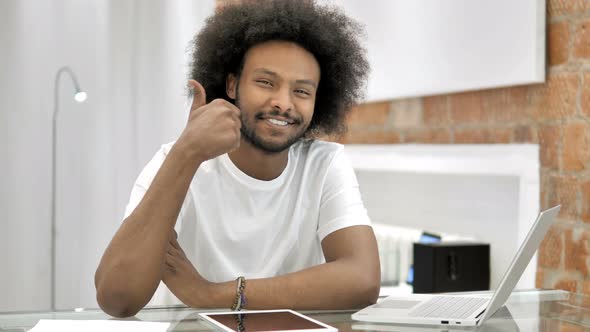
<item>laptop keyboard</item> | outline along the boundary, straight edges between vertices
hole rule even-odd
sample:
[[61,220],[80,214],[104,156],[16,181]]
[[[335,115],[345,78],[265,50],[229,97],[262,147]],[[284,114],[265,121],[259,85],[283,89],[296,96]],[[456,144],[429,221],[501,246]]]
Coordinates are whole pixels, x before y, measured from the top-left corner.
[[484,303],[489,299],[484,298],[466,297],[436,296],[416,308],[409,313],[410,316],[419,317],[445,318],[454,319],[463,319],[467,318]]

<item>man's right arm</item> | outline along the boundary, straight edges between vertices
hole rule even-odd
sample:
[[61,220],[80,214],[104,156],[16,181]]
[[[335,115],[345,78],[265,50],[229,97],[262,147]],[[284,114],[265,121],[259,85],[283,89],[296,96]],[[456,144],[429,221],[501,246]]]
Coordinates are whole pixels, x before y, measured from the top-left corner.
[[111,241],[102,258],[95,275],[95,282],[98,303],[105,312],[113,316],[122,317],[133,315],[143,307],[151,298],[162,278],[166,250],[170,239],[173,233],[175,223],[192,179],[201,162],[195,162],[182,146],[176,145],[172,148],[140,203],[135,209],[125,220]]
[[240,141],[240,111],[233,105],[224,100],[215,100],[206,105],[205,90],[197,81],[189,80],[195,94],[188,122],[183,132],[171,149],[144,196],[131,214],[126,218],[106,249],[95,274],[95,283],[98,304],[107,313],[116,317],[126,317],[134,315],[149,302],[163,276],[166,254],[170,238],[174,233],[174,226],[193,177],[202,162],[237,148]]

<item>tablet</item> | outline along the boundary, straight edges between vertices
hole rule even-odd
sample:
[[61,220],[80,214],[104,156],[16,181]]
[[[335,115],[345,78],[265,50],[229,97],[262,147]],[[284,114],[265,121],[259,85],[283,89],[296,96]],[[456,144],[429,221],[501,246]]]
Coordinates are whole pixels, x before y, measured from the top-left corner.
[[263,331],[320,331],[324,332],[331,331],[337,331],[337,329],[318,321],[291,310],[284,309],[280,310],[262,310],[222,312],[202,313],[198,313],[201,317],[224,331],[246,332]]

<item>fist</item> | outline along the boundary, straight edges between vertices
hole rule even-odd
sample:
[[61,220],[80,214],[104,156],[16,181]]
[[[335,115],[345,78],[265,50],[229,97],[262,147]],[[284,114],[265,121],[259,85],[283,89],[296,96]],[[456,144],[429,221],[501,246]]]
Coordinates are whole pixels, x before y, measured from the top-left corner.
[[198,82],[194,80],[189,80],[189,84],[193,90],[194,96],[187,124],[178,141],[188,148],[190,153],[200,161],[208,160],[225,153],[230,152],[238,148],[241,136],[240,131],[241,127],[240,114],[240,110],[233,104],[223,99],[216,99],[208,104],[206,102],[206,93],[202,85]]

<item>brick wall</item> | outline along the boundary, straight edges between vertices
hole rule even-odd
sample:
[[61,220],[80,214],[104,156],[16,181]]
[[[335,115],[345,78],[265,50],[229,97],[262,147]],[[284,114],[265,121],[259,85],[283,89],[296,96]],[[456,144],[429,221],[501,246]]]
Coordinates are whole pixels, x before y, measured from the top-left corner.
[[[337,140],[343,143],[391,144],[406,143],[450,144],[533,143],[540,144],[541,178],[541,207],[546,208],[559,203],[563,205],[556,225],[550,229],[540,248],[536,287],[563,289],[590,294],[590,116],[590,0],[547,0],[547,82],[543,84],[407,99],[360,105],[348,119],[349,133]],[[217,0],[218,7],[243,0]]]
[[557,223],[549,232],[540,247],[536,287],[559,288],[577,292],[590,293],[590,119],[590,1],[578,0],[547,0],[547,37],[548,75],[546,84],[504,88],[360,105],[349,118],[349,133],[339,140],[344,143],[433,143],[437,144],[490,143],[536,143],[540,145],[541,179],[541,207],[546,208],[561,202],[563,206]]

